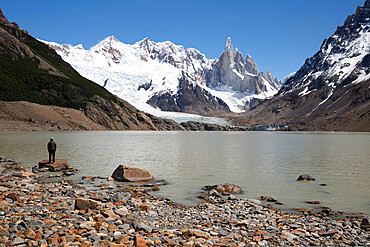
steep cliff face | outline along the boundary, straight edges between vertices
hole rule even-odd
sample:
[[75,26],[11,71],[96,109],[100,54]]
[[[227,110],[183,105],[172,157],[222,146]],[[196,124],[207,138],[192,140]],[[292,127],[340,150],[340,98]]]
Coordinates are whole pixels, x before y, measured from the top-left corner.
[[334,34],[323,42],[320,50],[312,57],[307,59],[302,67],[293,75],[289,78],[274,98],[263,102],[252,109],[248,116],[257,117],[269,123],[289,124],[308,129],[370,131],[370,105],[369,101],[370,93],[370,1],[367,0],[363,7],[358,7],[355,14],[348,17],[343,26],[338,27]]
[[277,92],[280,88],[280,82],[276,79],[272,77],[270,69],[267,76],[264,72],[259,72],[257,65],[251,56],[248,54],[244,60],[243,54],[236,49],[234,54],[233,46],[230,38],[228,38],[225,49],[220,58],[215,65],[209,83],[213,87],[218,88],[223,85],[231,87],[234,91],[250,93],[250,94],[271,96]]
[[[82,77],[52,49],[32,37],[25,31],[20,29],[16,23],[10,23],[5,17],[0,9],[0,100],[5,101],[26,101],[44,105],[52,105],[64,108],[72,108],[81,113],[86,117],[94,122],[94,127],[99,126],[104,129],[150,129],[154,130],[172,128],[184,129],[175,122],[160,119],[144,113],[140,111],[125,101],[120,99],[112,94],[102,87]],[[9,114],[5,111],[1,115],[3,125],[8,121],[29,121],[22,118],[16,117],[16,113]],[[19,104],[13,103],[18,107],[11,107],[5,103],[6,109],[18,109],[23,112],[27,104]],[[74,111],[63,109],[66,118],[71,117]],[[47,119],[47,113],[44,117],[40,117],[51,124],[52,119]],[[34,107],[31,109],[47,109],[40,107]],[[169,121],[174,126],[168,126]],[[29,118],[34,119],[30,115]]]
[[189,80],[190,76],[183,73],[182,77],[179,80],[179,89],[175,95],[168,93],[164,93],[157,95],[153,95],[148,101],[149,104],[155,107],[157,107],[165,111],[180,112],[185,112],[190,113],[207,115],[218,114],[222,113],[229,112],[229,108],[223,101],[216,97],[215,97],[206,90],[197,84]]

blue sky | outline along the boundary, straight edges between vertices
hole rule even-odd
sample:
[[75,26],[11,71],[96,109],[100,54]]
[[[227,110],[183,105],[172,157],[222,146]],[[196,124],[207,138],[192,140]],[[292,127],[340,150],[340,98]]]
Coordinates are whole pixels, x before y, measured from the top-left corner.
[[85,48],[89,48],[110,35],[114,35],[122,42],[132,44],[146,37],[156,42],[168,40],[187,48],[192,47],[198,49],[209,58],[218,58],[224,49],[227,37],[231,37],[234,47],[242,52],[244,56],[248,53],[254,58],[261,71],[266,71],[271,67],[272,74],[280,79],[286,75],[299,69],[306,59],[318,51],[324,39],[332,35],[338,26],[342,25],[349,14],[353,14],[359,5],[363,6],[364,0],[232,0],[151,0],[138,0],[134,1],[116,0],[76,0],[50,1],[40,0],[2,0],[0,6],[7,18],[18,23],[22,29],[29,31],[34,37],[50,41],[75,45],[82,43]]

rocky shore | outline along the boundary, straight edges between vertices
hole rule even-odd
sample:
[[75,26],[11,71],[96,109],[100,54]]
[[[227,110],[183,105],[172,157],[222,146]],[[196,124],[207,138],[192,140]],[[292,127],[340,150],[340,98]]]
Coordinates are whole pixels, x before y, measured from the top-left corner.
[[370,241],[368,219],[361,216],[339,216],[329,211],[288,213],[262,205],[260,201],[249,199],[237,199],[231,195],[226,199],[211,191],[204,201],[196,206],[177,205],[168,199],[155,197],[150,192],[161,188],[135,187],[119,184],[113,186],[104,180],[108,178],[83,177],[80,181],[70,181],[66,176],[57,181],[46,183],[42,178],[43,174],[34,174],[31,168],[25,168],[13,162],[1,162],[0,167],[0,246],[251,246],[369,246]]

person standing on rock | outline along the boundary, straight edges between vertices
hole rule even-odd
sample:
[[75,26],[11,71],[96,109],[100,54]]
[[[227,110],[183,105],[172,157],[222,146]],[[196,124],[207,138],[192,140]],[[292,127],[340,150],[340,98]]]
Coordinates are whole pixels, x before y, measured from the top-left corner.
[[[56,149],[57,147],[56,142],[55,142],[53,137],[51,137],[49,143],[48,141],[47,147],[49,155],[49,163],[55,163],[55,155]],[[52,161],[51,159],[52,157]]]

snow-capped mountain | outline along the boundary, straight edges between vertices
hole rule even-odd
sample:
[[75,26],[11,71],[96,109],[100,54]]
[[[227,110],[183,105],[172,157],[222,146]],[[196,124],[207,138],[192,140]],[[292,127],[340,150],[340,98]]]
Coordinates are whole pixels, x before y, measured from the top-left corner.
[[320,50],[312,57],[307,59],[302,67],[295,73],[288,76],[278,94],[253,108],[248,116],[263,119],[269,123],[290,124],[300,126],[307,129],[354,130],[363,130],[369,128],[370,120],[370,6],[370,0],[366,0],[363,7],[357,7],[356,14],[348,16],[343,26],[338,27],[335,33],[323,42]]
[[158,109],[163,111],[184,112],[206,115],[229,112],[241,112],[248,108],[251,102],[271,96],[276,93],[280,87],[279,81],[273,78],[270,71],[266,74],[259,72],[256,64],[249,55],[244,59],[242,54],[238,50],[234,53],[230,38],[227,42],[227,46],[220,59],[207,59],[204,55],[194,48],[185,49],[181,46],[168,41],[155,43],[146,38],[132,45],[122,43],[111,35],[87,51],[82,45],[72,46],[43,41],[58,52],[65,61],[69,63],[83,76],[104,87],[121,98],[126,100],[141,110],[158,115]]
[[288,79],[282,88],[280,93],[284,94],[293,90],[301,90],[300,95],[306,95],[322,87],[331,87],[331,95],[335,88],[340,85],[355,84],[370,78],[369,70],[370,48],[370,12],[369,8],[370,2],[366,1],[364,7],[358,7],[356,13],[347,18],[343,26],[337,28],[337,31],[329,38],[324,41],[319,51],[312,57],[307,59],[299,71],[295,75]]

